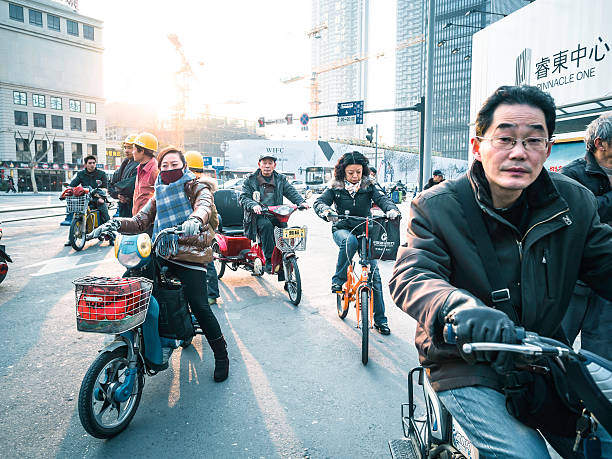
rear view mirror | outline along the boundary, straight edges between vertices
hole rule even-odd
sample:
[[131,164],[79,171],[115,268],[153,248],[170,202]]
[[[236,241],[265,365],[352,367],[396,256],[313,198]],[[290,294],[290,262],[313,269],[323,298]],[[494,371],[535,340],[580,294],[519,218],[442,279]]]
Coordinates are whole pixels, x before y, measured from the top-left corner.
[[254,191],[253,194],[253,200],[259,202],[261,197],[260,192],[258,191]]
[[313,194],[312,189],[311,191],[310,189],[306,191],[305,195],[305,199],[308,199],[313,196],[311,195]]

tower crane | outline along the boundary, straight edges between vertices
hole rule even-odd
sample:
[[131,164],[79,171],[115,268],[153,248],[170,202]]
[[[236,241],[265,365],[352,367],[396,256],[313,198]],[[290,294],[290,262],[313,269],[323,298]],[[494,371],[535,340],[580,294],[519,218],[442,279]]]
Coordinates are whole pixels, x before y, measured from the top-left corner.
[[178,96],[174,118],[174,127],[175,131],[174,142],[178,148],[184,148],[184,125],[186,113],[186,107],[189,99],[191,79],[196,77],[193,70],[183,51],[182,46],[176,34],[169,34],[167,37],[174,46],[181,60],[181,64],[179,68],[175,73],[175,83],[177,88]]
[[[280,81],[283,83],[288,84],[310,78],[310,116],[317,116],[320,104],[319,95],[318,75],[332,71],[365,61],[373,57],[377,58],[381,58],[385,56],[385,50],[378,53],[366,55],[356,55],[341,59],[332,63],[314,70],[308,75],[302,75],[290,77]],[[394,49],[397,51],[424,42],[425,40],[423,35],[419,35],[400,42]],[[322,30],[327,29],[326,25],[316,27],[308,33],[308,37],[313,36],[316,38],[321,38],[317,36]],[[311,131],[311,139],[318,140],[318,125],[314,119]]]

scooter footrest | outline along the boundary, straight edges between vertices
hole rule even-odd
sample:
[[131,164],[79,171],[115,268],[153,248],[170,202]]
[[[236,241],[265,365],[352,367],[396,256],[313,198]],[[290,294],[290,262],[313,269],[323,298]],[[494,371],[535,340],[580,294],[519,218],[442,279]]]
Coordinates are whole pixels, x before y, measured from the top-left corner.
[[395,440],[389,440],[389,446],[392,458],[395,459],[419,459],[419,455],[415,448],[415,447],[411,440],[407,439],[397,439]]

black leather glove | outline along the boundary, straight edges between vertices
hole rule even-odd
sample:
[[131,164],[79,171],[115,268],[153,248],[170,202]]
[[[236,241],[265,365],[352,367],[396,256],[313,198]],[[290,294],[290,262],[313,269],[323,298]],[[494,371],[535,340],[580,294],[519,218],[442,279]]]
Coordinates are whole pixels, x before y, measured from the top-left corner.
[[507,352],[487,351],[477,351],[467,355],[461,351],[461,347],[464,343],[481,342],[490,342],[510,344],[515,344],[517,341],[515,325],[504,312],[485,306],[474,300],[473,304],[465,304],[450,311],[446,317],[445,321],[454,324],[457,342],[462,356],[468,363],[485,362],[491,363],[495,370],[499,372],[512,368],[513,355]]

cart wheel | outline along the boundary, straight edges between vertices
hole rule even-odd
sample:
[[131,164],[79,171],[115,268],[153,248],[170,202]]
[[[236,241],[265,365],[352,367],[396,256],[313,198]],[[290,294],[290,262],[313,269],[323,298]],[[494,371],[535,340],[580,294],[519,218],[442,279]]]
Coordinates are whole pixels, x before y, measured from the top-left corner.
[[[221,253],[220,248],[217,242],[215,241],[212,246],[213,253],[213,257],[215,269],[217,273],[217,279],[221,279],[224,274],[226,266],[226,263],[222,261],[217,258],[222,256]],[[214,256],[217,255],[217,257]]]
[[342,292],[340,293],[336,293],[337,301],[337,310],[338,316],[342,319],[343,319],[347,316],[348,310],[348,306],[345,310],[344,305],[344,293]]

